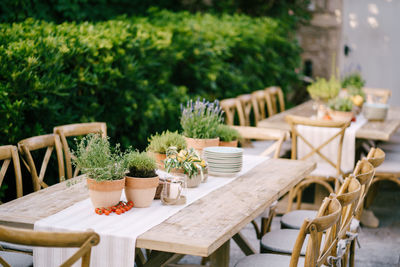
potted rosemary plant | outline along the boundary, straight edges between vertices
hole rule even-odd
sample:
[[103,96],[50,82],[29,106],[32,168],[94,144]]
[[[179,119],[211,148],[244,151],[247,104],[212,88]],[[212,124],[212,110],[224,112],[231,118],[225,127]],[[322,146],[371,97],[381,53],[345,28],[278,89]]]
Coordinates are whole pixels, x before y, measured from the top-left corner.
[[206,162],[200,158],[196,150],[192,148],[180,150],[179,153],[176,147],[170,147],[167,151],[167,157],[165,161],[165,168],[168,173],[172,173],[176,175],[184,176],[187,187],[197,187],[201,182],[207,178]]
[[172,146],[177,147],[178,151],[186,148],[186,141],[184,137],[177,132],[172,132],[168,131],[163,132],[159,134],[152,135],[149,139],[149,144],[146,150],[155,158],[157,165],[158,169],[164,169],[164,161],[166,158],[166,153],[168,148]]
[[159,178],[156,173],[156,162],[154,158],[150,156],[145,152],[131,151],[126,156],[126,165],[129,170],[129,172],[126,177],[125,192],[126,197],[128,201],[132,201],[136,207],[140,208],[149,207],[154,199],[157,187],[159,183]]
[[239,132],[235,129],[229,126],[224,124],[220,124],[217,128],[217,134],[220,140],[219,145],[220,146],[237,147],[240,136]]
[[329,114],[332,119],[338,121],[349,121],[353,118],[353,114],[354,115],[352,111],[353,107],[353,103],[351,99],[349,98],[335,98],[329,102]]
[[211,146],[219,146],[219,138],[217,134],[217,128],[223,121],[222,115],[223,111],[221,109],[217,100],[211,103],[204,100],[194,102],[190,99],[185,107],[181,106],[182,112],[181,120],[180,120],[184,135],[187,143],[187,147],[196,149],[200,153],[202,152],[203,148]]
[[90,134],[85,137],[84,136],[78,144],[77,142],[77,148],[74,152],[73,164],[80,169],[83,174],[86,174],[89,193],[92,203],[95,208],[110,207],[116,205],[120,200],[121,194],[125,184],[125,174],[124,155],[119,148],[119,143],[113,150],[111,147],[108,138],[103,138],[98,134]]

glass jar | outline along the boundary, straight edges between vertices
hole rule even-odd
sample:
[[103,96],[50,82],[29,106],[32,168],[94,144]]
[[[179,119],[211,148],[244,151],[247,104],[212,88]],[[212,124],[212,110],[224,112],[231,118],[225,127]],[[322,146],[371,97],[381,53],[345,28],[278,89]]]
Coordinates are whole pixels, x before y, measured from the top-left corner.
[[163,204],[168,205],[181,205],[186,203],[186,194],[187,196],[186,184],[185,180],[180,177],[172,177],[167,179],[166,178],[161,194],[161,200]]

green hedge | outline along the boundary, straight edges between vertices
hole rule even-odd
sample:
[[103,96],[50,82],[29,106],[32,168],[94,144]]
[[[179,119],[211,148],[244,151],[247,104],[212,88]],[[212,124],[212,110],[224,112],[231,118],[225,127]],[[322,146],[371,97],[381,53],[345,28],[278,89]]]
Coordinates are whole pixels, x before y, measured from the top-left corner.
[[266,18],[251,18],[243,15],[217,16],[162,11],[153,13],[148,17],[125,18],[97,23],[64,23],[59,25],[31,19],[10,25],[0,23],[0,134],[0,144],[15,144],[19,139],[51,132],[54,126],[71,123],[94,121],[106,121],[111,139],[120,141],[124,147],[130,145],[143,149],[150,134],[167,129],[174,130],[179,129],[179,105],[190,97],[201,96],[210,99],[232,97],[278,83],[287,91],[297,82],[297,75],[294,70],[300,65],[299,47],[279,21]]

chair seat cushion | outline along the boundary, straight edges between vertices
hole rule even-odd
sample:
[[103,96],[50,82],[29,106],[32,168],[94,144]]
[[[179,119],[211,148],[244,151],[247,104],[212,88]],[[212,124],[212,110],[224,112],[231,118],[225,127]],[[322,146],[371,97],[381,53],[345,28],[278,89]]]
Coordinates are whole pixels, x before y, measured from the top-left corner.
[[8,263],[13,267],[28,267],[33,266],[33,257],[30,255],[22,253],[12,252],[4,251],[0,251],[0,257],[1,257]]
[[18,245],[6,242],[0,241],[0,246],[7,250],[12,250],[24,252],[29,253],[33,253],[33,247],[28,246],[24,245]]
[[[280,229],[278,230],[272,231],[263,236],[260,242],[260,251],[264,253],[273,252],[287,254],[291,254],[296,240],[299,232],[299,230],[293,229]],[[305,241],[301,250],[301,255],[304,256],[306,249],[306,245],[308,241],[308,235]]]
[[281,219],[281,227],[283,228],[296,229],[300,229],[300,228],[303,223],[304,219],[308,218],[312,219],[316,217],[317,215],[317,211],[313,210],[295,210],[283,215]]
[[[286,267],[290,265],[291,256],[287,255],[269,254],[253,254],[242,259],[236,263],[235,267],[277,267],[282,266]],[[298,262],[298,266],[304,266],[304,258],[300,257]]]

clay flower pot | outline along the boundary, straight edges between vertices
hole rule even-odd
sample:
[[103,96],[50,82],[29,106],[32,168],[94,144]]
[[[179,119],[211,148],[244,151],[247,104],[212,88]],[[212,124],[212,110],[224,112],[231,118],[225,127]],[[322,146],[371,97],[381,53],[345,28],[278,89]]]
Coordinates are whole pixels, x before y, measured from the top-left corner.
[[159,178],[157,175],[156,177],[144,178],[130,177],[126,176],[125,190],[126,200],[134,202],[134,207],[138,208],[142,208],[149,207],[152,203],[155,196],[156,190],[159,184]]
[[164,168],[164,161],[166,158],[166,154],[157,153],[155,152],[147,152],[156,160],[157,168],[163,170]]
[[119,202],[121,197],[122,191],[125,185],[125,178],[119,180],[115,180],[97,181],[91,178],[87,178],[87,184],[89,191],[89,195],[91,199],[92,203],[95,208],[110,207],[115,205]]
[[219,146],[219,137],[211,139],[200,139],[185,137],[185,139],[187,143],[187,147],[189,148],[193,148],[199,152],[201,154],[203,149],[206,147]]
[[329,114],[332,119],[332,120],[337,121],[350,121],[352,119],[354,115],[352,111],[348,112],[333,110],[329,110]]
[[221,141],[219,142],[219,146],[230,147],[237,147],[238,145],[238,140],[233,140],[235,141]]

